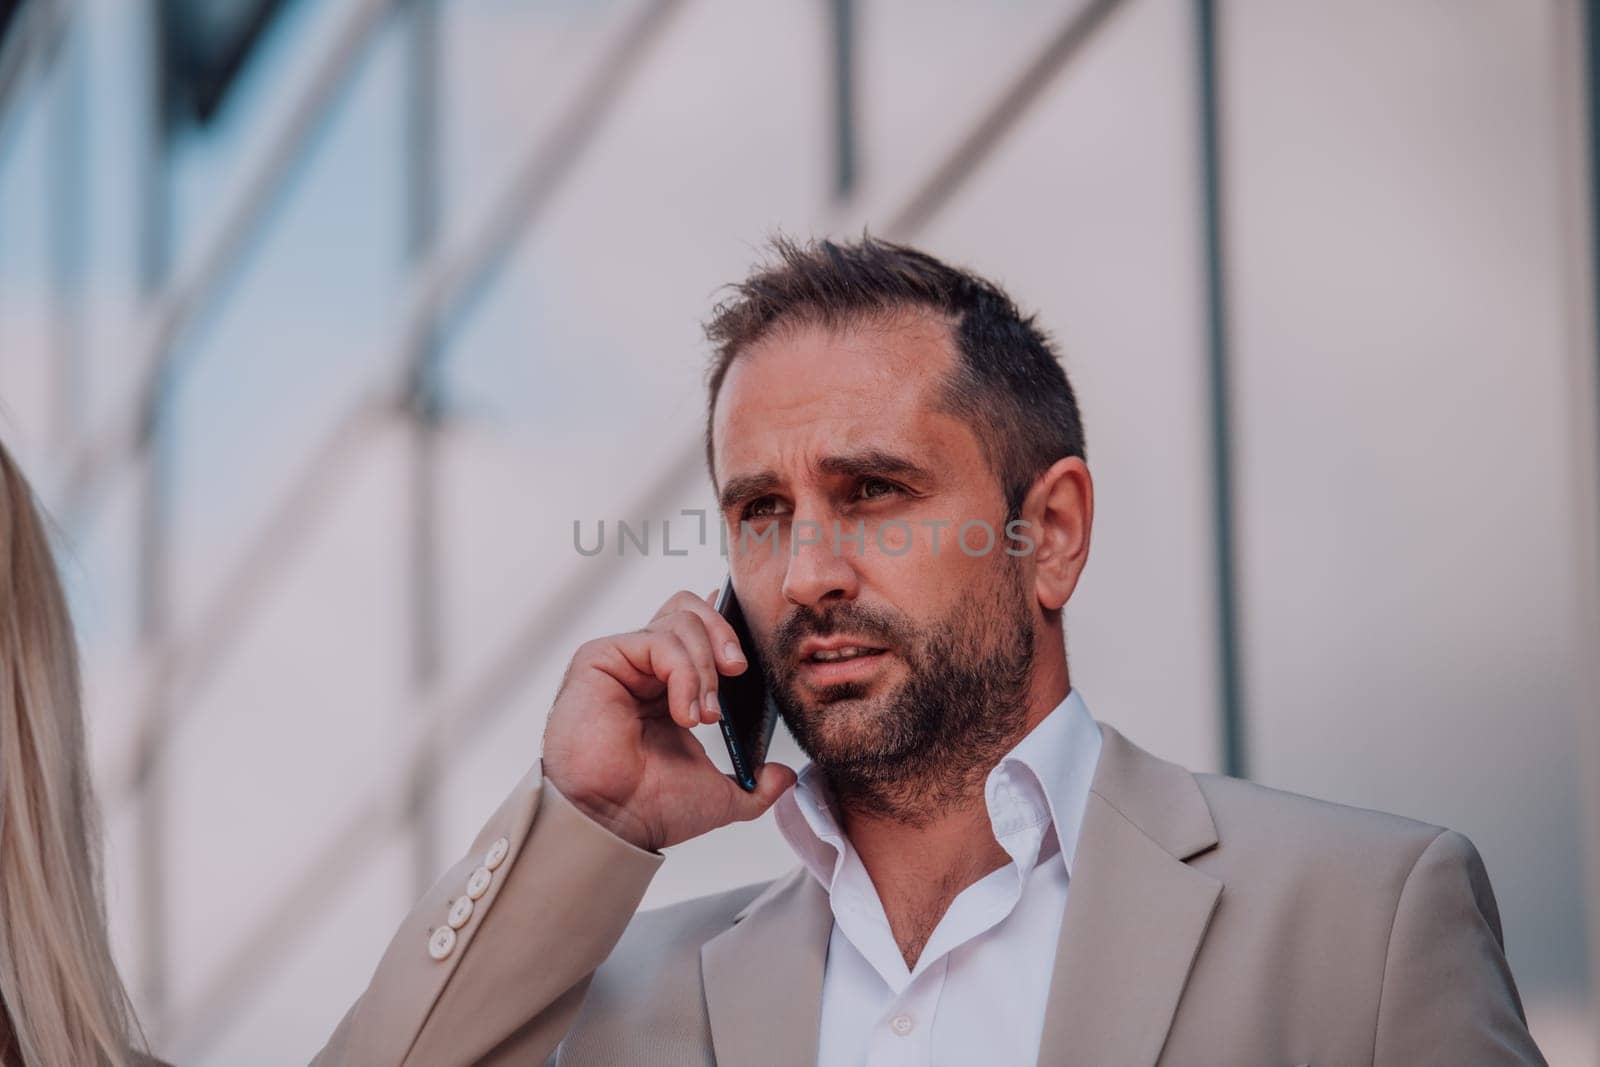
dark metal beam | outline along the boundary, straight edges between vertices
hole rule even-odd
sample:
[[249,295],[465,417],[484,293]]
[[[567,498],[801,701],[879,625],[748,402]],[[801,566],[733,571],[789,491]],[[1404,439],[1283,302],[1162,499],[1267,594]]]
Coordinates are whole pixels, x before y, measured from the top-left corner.
[[[1589,398],[1595,416],[1591,426],[1600,431],[1600,0],[1586,0],[1576,7],[1582,26],[1581,105],[1585,122],[1579,167],[1587,181],[1578,210],[1587,209],[1587,259],[1589,291],[1579,293],[1578,300],[1588,303],[1587,314],[1579,318],[1586,323],[1584,343],[1595,346],[1588,356],[1596,361],[1595,394]],[[1600,786],[1596,777],[1600,753],[1592,743],[1595,736],[1591,709],[1580,709],[1580,741],[1591,742],[1582,746],[1586,750],[1580,764],[1586,773],[1584,796],[1588,837],[1593,845],[1600,830]],[[1588,958],[1591,976],[1600,975],[1600,916],[1590,911]],[[1588,887],[1593,901],[1600,890],[1600,847],[1591,848],[1588,859]],[[1600,471],[1600,432],[1595,433],[1590,446],[1596,448],[1596,471]],[[1600,1005],[1600,984],[1590,992],[1591,1009]],[[1591,530],[1600,530],[1593,514],[1586,517]],[[1591,1041],[1591,1056],[1596,1053],[1595,1042]],[[1558,48],[1569,47],[1563,37]]]
[[832,105],[834,124],[834,171],[833,192],[836,200],[845,201],[852,195],[858,183],[856,63],[855,44],[857,25],[855,0],[830,0],[829,6],[833,64]]
[[[1588,154],[1588,182],[1592,283],[1595,287],[1592,293],[1594,319],[1597,324],[1596,337],[1600,341],[1600,0],[1585,0],[1582,6],[1586,65],[1584,71],[1587,110]],[[1600,390],[1594,398],[1596,411],[1600,413]],[[1594,355],[1600,365],[1600,346]],[[1600,386],[1600,374],[1595,380]]]
[[[438,684],[442,671],[442,567],[439,548],[439,426],[443,405],[437,308],[428,307],[415,333],[412,350],[406,354],[406,398],[410,486],[406,524],[409,534],[406,582],[409,592],[410,689],[419,704]],[[437,0],[406,0],[402,13],[406,21],[406,127],[404,168],[406,257],[409,271],[425,267],[437,245],[440,209],[440,85],[439,8]],[[440,770],[431,749],[416,761],[407,808],[412,850],[413,893],[421,897],[439,876],[440,856],[437,828],[429,800]]]
[[1216,563],[1222,757],[1224,773],[1244,778],[1249,772],[1240,644],[1232,432],[1226,278],[1225,218],[1222,183],[1217,6],[1215,0],[1197,0],[1196,12],[1203,189],[1203,215],[1208,334],[1209,397],[1214,508],[1214,542]]
[[[170,798],[166,773],[160,749],[166,738],[151,728],[173,697],[164,675],[153,681],[149,705],[138,728],[135,759],[144,787],[136,814],[138,858],[141,1012],[158,1027],[169,1011],[170,920],[167,889]],[[167,643],[170,635],[172,476],[171,428],[164,415],[170,393],[170,377],[164,370],[147,384],[146,418],[138,430],[141,447],[136,588],[138,639],[142,654],[152,656]],[[147,308],[158,302],[171,261],[170,184],[163,112],[159,12],[153,0],[145,0],[143,123],[137,193],[139,209],[138,271],[141,299]]]

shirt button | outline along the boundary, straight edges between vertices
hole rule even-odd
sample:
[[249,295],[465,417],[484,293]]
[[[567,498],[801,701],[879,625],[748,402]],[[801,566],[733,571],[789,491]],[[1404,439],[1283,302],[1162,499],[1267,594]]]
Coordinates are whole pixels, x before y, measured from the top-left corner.
[[490,884],[492,876],[488,868],[481,866],[472,872],[466,884],[466,895],[473,900],[481,898],[487,890]]
[[483,860],[483,865],[492,871],[497,869],[507,856],[509,849],[509,842],[507,838],[499,837],[490,847]]
[[469,920],[474,910],[474,903],[471,897],[463,896],[456,899],[449,910],[447,921],[450,928],[459,929]]
[[900,1036],[905,1036],[911,1033],[914,1027],[914,1019],[910,1016],[905,1014],[901,1014],[896,1016],[891,1020],[890,1025],[893,1032]]
[[456,934],[454,929],[447,925],[436,928],[428,942],[428,949],[432,958],[436,960],[443,960],[450,954],[456,943]]

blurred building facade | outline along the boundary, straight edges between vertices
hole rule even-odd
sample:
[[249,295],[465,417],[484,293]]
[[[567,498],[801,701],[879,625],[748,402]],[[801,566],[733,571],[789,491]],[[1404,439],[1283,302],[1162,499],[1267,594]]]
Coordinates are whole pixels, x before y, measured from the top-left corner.
[[[841,0],[305,0],[226,3],[29,0],[0,11],[0,434],[19,452],[54,514],[84,650],[116,947],[159,1051],[181,1064],[277,1064],[308,1059],[362,988],[397,922],[537,755],[544,714],[568,656],[587,637],[640,625],[676,588],[713,589],[724,566],[693,512],[712,504],[700,457],[702,318],[772,232],[903,237],[1000,280],[1057,337],[1084,410],[1099,519],[1089,568],[1067,614],[1073,678],[1093,712],[1168,759],[1455,827],[1479,845],[1499,896],[1510,959],[1552,1063],[1598,1063],[1592,1015],[1600,747],[1600,498],[1588,28],[1577,0],[1532,3]],[[652,887],[649,905],[774,875],[791,859],[766,820],[678,847]],[[579,554],[573,532],[652,526],[651,550]]]

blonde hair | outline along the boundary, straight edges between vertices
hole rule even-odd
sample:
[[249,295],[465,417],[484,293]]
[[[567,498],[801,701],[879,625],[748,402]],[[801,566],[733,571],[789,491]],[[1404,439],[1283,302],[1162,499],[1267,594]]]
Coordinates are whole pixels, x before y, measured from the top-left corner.
[[0,1061],[18,1054],[27,1066],[127,1065],[137,1023],[109,948],[100,878],[98,825],[89,785],[75,638],[47,537],[30,488],[9,453],[0,444],[0,1004],[12,1036],[0,1045]]

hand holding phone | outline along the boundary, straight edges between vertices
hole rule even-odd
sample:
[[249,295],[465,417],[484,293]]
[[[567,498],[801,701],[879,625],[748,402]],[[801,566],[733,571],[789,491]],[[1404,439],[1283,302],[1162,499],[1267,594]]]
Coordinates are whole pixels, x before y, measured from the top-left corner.
[[[660,850],[731,822],[752,819],[762,814],[794,781],[794,771],[779,764],[761,764],[766,749],[759,732],[751,735],[753,760],[745,763],[746,776],[738,782],[718,769],[691,728],[727,718],[718,710],[724,690],[751,669],[746,650],[754,653],[754,642],[739,634],[707,598],[684,589],[669,599],[643,629],[593,639],[580,646],[568,667],[546,724],[542,754],[544,779],[593,820],[641,849]],[[744,697],[734,696],[735,706],[744,708]]]

